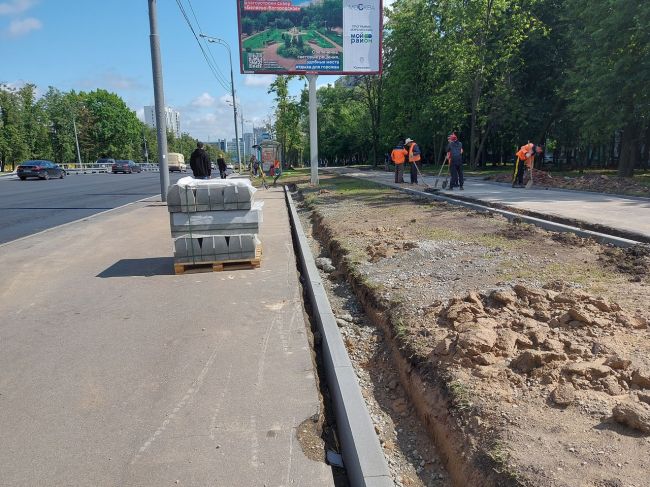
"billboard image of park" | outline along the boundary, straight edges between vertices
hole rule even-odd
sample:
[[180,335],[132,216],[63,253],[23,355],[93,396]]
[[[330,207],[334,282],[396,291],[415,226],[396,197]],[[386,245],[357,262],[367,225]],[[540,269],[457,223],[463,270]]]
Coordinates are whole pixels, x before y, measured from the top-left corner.
[[283,74],[297,72],[341,72],[343,65],[343,0],[238,0],[240,20],[240,40],[242,73],[272,73]]

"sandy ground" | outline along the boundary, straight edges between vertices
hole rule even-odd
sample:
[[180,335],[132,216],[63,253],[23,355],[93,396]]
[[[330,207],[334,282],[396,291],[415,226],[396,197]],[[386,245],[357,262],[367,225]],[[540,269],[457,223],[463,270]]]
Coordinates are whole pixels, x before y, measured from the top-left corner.
[[[468,464],[485,458],[489,467],[514,485],[601,487],[613,486],[646,487],[650,448],[650,335],[648,331],[649,277],[650,261],[646,248],[621,251],[567,234],[557,234],[451,206],[415,199],[375,185],[341,178],[325,181],[320,192],[304,187],[305,202],[315,213],[319,235],[330,248],[334,239],[340,254],[383,309],[393,327],[394,338],[430,388],[445,387],[449,397],[449,410],[467,443]],[[371,332],[368,338],[354,341],[355,352],[366,347],[371,355],[376,343]],[[428,476],[416,471],[420,485],[432,485]],[[426,375],[433,367],[435,376]]]

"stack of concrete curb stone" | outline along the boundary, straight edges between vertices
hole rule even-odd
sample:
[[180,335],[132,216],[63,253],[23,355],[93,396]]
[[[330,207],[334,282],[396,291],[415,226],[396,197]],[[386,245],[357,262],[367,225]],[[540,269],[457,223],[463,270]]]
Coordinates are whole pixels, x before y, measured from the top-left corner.
[[254,261],[261,256],[261,244],[258,238],[259,226],[262,221],[262,212],[263,202],[254,202],[255,189],[248,179],[202,180],[186,177],[169,187],[167,195],[167,204],[170,215],[170,224],[174,247],[174,259],[176,264],[195,264],[246,261]]

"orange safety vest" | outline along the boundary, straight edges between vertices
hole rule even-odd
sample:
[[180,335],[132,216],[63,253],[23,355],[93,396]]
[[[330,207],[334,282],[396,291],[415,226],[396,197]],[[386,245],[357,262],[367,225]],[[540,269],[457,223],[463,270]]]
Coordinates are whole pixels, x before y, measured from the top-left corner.
[[418,162],[422,159],[420,154],[414,154],[414,148],[416,147],[416,143],[413,141],[410,145],[408,155],[409,153],[409,162]]
[[391,154],[391,158],[393,162],[397,165],[402,164],[404,163],[408,154],[408,152],[406,149],[402,149],[394,148]]
[[534,160],[534,154],[533,150],[534,144],[530,143],[521,147],[520,149],[516,154],[520,161],[525,161],[526,166],[530,168],[533,164]]

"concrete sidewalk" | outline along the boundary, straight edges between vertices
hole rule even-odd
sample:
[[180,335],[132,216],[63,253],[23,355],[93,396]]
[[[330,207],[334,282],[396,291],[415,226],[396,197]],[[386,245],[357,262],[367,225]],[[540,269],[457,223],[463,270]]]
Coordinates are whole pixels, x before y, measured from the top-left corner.
[[[532,189],[511,188],[510,185],[485,181],[479,178],[467,178],[464,191],[441,190],[440,194],[446,195],[455,194],[475,201],[501,205],[520,210],[525,210],[569,220],[573,220],[606,227],[631,234],[641,235],[650,239],[650,199],[621,196],[589,192],[530,188]],[[352,168],[328,168],[328,171],[394,186],[394,173],[374,171],[364,171]],[[420,183],[434,184],[435,177],[427,176],[418,178]],[[412,186],[406,182],[403,187],[425,190],[425,184]],[[408,174],[404,179],[408,181]]]
[[0,486],[36,485],[43,486],[334,486],[331,467],[306,457],[296,436],[297,426],[321,411],[283,191],[279,189],[256,193],[265,203],[261,237],[264,253],[261,269],[173,276],[167,209],[160,202],[142,202],[3,246],[0,250],[0,317],[0,432]]

